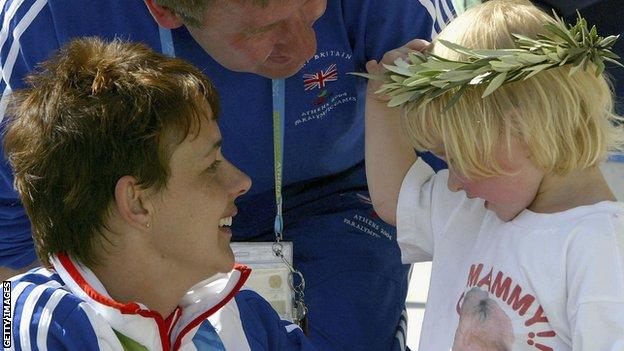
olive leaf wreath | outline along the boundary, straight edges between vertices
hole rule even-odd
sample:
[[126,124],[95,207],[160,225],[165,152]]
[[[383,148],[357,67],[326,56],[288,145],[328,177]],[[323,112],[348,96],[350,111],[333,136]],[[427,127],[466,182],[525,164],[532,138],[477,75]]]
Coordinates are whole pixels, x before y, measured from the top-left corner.
[[589,29],[586,20],[579,14],[575,25],[568,25],[554,13],[555,23],[549,23],[544,26],[550,35],[540,35],[535,39],[513,33],[518,48],[501,50],[474,50],[443,40],[438,40],[439,43],[458,53],[465,55],[466,59],[460,61],[450,60],[428,52],[411,51],[406,61],[400,58],[392,65],[382,64],[387,71],[381,75],[374,75],[363,73],[353,73],[356,75],[385,82],[376,93],[389,95],[390,99],[387,106],[393,107],[408,103],[426,103],[448,92],[454,92],[446,107],[452,107],[470,86],[488,84],[481,97],[486,97],[504,84],[530,78],[544,70],[571,64],[570,76],[581,69],[587,69],[588,63],[592,62],[596,66],[595,76],[602,74],[605,68],[605,61],[624,67],[617,59],[621,58],[610,50],[620,35],[612,35],[604,38],[598,35],[596,27]]

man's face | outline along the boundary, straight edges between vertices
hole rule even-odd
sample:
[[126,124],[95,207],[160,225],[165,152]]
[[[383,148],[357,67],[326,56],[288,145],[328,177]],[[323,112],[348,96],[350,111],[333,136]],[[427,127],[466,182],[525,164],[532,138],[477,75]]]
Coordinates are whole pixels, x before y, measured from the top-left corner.
[[312,27],[315,22],[325,11],[328,0],[270,0],[266,8],[256,4],[249,0],[214,0],[206,9],[203,26],[197,27],[187,26],[189,32],[208,54],[227,69],[240,72],[250,72],[269,78],[284,78],[295,74],[316,51],[316,36]]
[[152,243],[156,250],[162,257],[201,278],[210,276],[218,272],[228,272],[233,268],[234,258],[230,245],[232,217],[236,215],[237,209],[234,202],[237,197],[247,192],[251,184],[250,178],[226,160],[221,153],[221,135],[215,120],[210,115],[211,119],[204,119],[198,135],[192,133],[175,149],[170,158],[170,176],[165,187],[151,196],[154,212],[151,225]]

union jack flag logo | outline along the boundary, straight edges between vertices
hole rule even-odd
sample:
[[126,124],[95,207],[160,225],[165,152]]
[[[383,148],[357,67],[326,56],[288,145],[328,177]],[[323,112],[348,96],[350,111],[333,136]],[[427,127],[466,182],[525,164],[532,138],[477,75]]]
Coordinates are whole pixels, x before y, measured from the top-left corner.
[[323,89],[327,82],[334,81],[338,80],[338,73],[337,69],[336,64],[332,64],[326,69],[318,72],[314,74],[303,74],[303,80],[304,86],[306,91],[311,90],[315,88]]

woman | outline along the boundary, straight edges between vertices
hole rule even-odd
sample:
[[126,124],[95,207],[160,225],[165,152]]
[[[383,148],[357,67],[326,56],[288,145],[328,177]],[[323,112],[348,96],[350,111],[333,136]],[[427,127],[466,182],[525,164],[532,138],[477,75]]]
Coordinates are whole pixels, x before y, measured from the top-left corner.
[[234,201],[250,188],[250,179],[221,155],[221,137],[216,121],[219,110],[218,97],[210,81],[190,64],[155,53],[143,45],[119,42],[105,43],[96,39],[79,39],[70,43],[29,78],[30,88],[16,92],[13,115],[5,139],[5,149],[15,172],[15,183],[32,223],[38,256],[45,267],[14,278],[11,285],[12,347],[27,349],[36,343],[39,348],[92,350],[107,349],[135,349],[163,350],[187,348],[218,350],[312,349],[296,325],[280,320],[267,302],[252,291],[239,291],[251,271],[234,263],[234,257],[229,245],[232,219],[237,211]]

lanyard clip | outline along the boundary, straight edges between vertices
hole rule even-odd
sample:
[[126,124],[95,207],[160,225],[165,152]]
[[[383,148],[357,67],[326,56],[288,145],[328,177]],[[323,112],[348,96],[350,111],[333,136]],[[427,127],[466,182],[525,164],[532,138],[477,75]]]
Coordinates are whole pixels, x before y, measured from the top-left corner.
[[274,229],[276,236],[276,240],[280,241],[281,239],[282,241],[283,229],[283,219],[281,214],[279,213],[278,213],[275,218],[274,225]]

